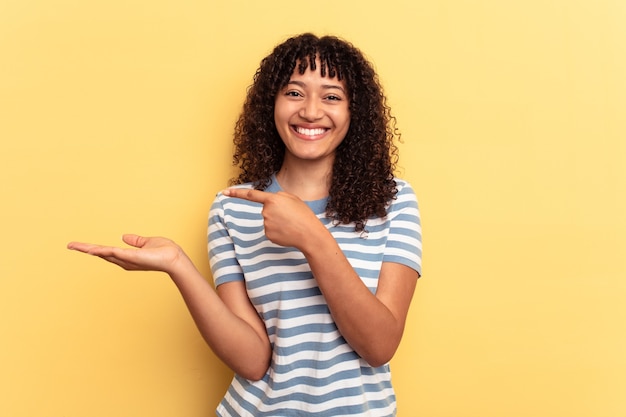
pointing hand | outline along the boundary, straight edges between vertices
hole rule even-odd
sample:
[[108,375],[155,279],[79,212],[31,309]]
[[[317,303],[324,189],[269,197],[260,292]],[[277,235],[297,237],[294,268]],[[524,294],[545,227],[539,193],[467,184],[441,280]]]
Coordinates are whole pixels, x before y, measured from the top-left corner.
[[294,195],[283,191],[272,193],[251,189],[231,188],[223,191],[223,194],[230,197],[239,198],[263,204],[262,214],[264,219],[265,234],[268,239],[277,245],[295,247],[301,250],[310,239],[314,231],[325,228],[313,212],[301,199]]

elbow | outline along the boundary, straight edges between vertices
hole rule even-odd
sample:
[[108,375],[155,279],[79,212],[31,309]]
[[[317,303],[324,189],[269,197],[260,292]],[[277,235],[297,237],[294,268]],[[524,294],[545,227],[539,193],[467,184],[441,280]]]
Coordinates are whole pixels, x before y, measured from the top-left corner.
[[238,376],[250,381],[258,381],[263,379],[266,375],[270,366],[271,360],[271,350],[269,343],[266,345],[254,347],[250,350],[234,352],[232,350],[228,352],[233,354],[221,358],[224,363]]
[[389,363],[393,356],[394,355],[390,355],[388,356],[383,356],[363,358],[368,364],[370,366],[374,368],[376,368],[385,365]]
[[258,381],[264,378],[267,373],[269,366],[269,362],[262,363],[256,364],[246,367],[240,367],[237,369],[233,369],[234,372],[241,377],[251,381]]
[[373,368],[377,368],[385,365],[390,361],[367,361],[368,365],[369,365]]
[[397,334],[384,338],[378,338],[374,341],[367,343],[359,349],[356,349],[357,353],[372,367],[379,367],[388,364],[394,356],[399,346],[403,334],[399,331]]
[[396,346],[384,348],[379,350],[366,352],[362,355],[361,354],[362,359],[366,361],[369,366],[376,368],[385,365],[389,363],[393,357],[397,348],[397,344]]
[[245,374],[239,374],[239,375],[248,380],[253,381],[258,381],[263,379],[267,372],[267,368],[261,372],[255,371],[257,372],[248,372],[244,375]]

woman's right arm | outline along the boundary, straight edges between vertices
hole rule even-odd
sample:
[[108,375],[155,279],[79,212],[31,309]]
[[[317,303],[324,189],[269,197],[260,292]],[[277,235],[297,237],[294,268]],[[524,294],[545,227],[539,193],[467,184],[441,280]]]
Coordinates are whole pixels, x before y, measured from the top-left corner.
[[180,292],[196,324],[202,335],[215,354],[237,374],[247,379],[256,380],[263,378],[269,366],[271,351],[269,340],[264,324],[251,304],[242,281],[231,282],[222,284],[217,287],[217,294],[195,267],[190,263],[189,269],[174,273],[170,275]]
[[202,336],[216,355],[237,374],[247,379],[258,380],[264,376],[269,366],[271,351],[269,340],[263,323],[248,299],[243,282],[233,282],[220,285],[216,292],[178,245],[168,239],[156,237],[148,238],[135,235],[125,235],[122,240],[135,248],[123,248],[74,242],[69,244],[67,248],[100,257],[127,270],[147,270],[162,271],[168,273],[180,292]]

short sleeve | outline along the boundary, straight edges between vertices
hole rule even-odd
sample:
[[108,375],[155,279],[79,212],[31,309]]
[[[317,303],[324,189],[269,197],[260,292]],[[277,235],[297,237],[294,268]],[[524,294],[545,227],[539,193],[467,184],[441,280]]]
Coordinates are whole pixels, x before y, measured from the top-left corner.
[[406,181],[400,180],[396,180],[398,184],[398,192],[395,200],[393,200],[388,209],[388,215],[390,222],[390,229],[384,256],[383,261],[400,263],[410,267],[418,272],[421,277],[422,273],[422,235],[420,215],[418,205],[417,198],[411,186]]
[[216,197],[210,209],[208,227],[208,246],[209,262],[215,285],[218,286],[224,283],[234,281],[243,281],[244,277],[243,272],[237,260],[234,247],[233,241],[226,226],[224,215],[224,210],[222,202],[225,197],[220,192]]

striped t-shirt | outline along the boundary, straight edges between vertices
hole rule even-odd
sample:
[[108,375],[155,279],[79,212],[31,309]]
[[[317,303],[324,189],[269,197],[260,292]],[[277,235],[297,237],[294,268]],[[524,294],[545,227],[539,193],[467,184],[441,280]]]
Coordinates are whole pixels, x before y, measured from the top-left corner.
[[[213,202],[209,217],[208,244],[211,269],[216,285],[244,279],[249,297],[265,324],[272,349],[271,364],[264,377],[258,381],[251,381],[236,375],[217,409],[217,415],[222,417],[351,416],[393,416],[396,412],[396,402],[388,364],[372,368],[347,344],[338,330],[304,256],[299,250],[274,244],[265,237],[261,204],[224,196],[220,192]],[[366,233],[354,232],[354,224],[337,224],[325,216],[326,199],[306,202],[335,238],[350,263],[367,287],[375,294],[381,262],[394,262],[406,265],[421,273],[421,229],[416,196],[408,182],[396,179],[398,194],[390,204],[385,218],[370,218],[366,224]],[[281,187],[273,176],[267,192],[279,192]],[[251,188],[250,183],[238,187]]]

